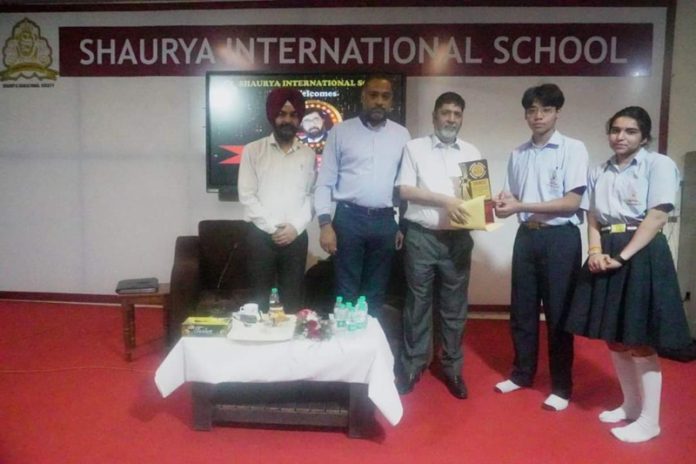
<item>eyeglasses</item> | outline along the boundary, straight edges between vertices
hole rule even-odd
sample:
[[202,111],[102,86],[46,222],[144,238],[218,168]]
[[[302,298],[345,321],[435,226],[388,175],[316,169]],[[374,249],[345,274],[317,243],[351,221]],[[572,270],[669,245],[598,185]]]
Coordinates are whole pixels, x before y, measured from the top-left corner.
[[525,110],[525,114],[528,116],[533,116],[539,113],[545,116],[553,114],[556,110],[556,108],[552,106],[547,106],[541,107],[534,106],[530,107]]

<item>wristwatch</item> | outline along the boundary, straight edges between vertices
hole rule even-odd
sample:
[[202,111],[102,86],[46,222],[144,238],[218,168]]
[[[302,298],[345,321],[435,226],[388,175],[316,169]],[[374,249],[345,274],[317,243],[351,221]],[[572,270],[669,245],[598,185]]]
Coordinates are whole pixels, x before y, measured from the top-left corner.
[[318,219],[319,225],[320,227],[331,223],[331,218],[330,214],[320,214],[319,216],[318,214]]

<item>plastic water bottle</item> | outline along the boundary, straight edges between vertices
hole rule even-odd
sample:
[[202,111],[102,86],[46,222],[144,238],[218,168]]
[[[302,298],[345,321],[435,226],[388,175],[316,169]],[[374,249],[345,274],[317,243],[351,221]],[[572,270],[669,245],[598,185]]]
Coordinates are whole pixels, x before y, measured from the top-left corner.
[[272,314],[284,313],[284,308],[280,301],[278,290],[277,288],[272,288],[271,293],[269,299],[269,314],[274,315]]
[[356,308],[349,301],[346,305],[347,321],[347,325],[348,331],[354,331],[359,329],[359,322],[357,318],[357,312]]
[[346,309],[343,303],[343,298],[337,295],[335,304],[333,309],[334,319],[336,325],[336,329],[340,331],[345,330],[347,325],[346,317],[347,319]]
[[365,296],[360,296],[356,305],[358,314],[359,328],[364,329],[367,327],[368,315],[368,305]]

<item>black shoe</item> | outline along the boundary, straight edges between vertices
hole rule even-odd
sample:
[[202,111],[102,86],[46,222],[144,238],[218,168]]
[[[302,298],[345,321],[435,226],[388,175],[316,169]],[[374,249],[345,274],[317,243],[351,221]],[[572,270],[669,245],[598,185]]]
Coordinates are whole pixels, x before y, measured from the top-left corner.
[[420,371],[413,373],[404,373],[397,376],[396,383],[396,387],[399,394],[402,395],[409,393],[412,391],[415,385],[419,380],[421,375]]
[[445,381],[446,385],[448,389],[452,395],[459,399],[466,399],[468,396],[468,391],[465,383],[461,375],[456,375],[454,376],[446,376]]

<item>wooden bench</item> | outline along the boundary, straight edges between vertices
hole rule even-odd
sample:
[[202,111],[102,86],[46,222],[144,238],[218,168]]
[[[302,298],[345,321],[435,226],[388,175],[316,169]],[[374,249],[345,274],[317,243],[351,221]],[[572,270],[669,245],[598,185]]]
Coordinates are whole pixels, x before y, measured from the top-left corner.
[[193,428],[200,431],[210,430],[215,423],[282,425],[340,428],[345,429],[350,438],[369,438],[377,433],[377,424],[374,415],[374,405],[367,395],[368,384],[336,382],[295,381],[291,382],[259,383],[231,383],[213,384],[198,382],[192,382]]

